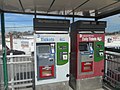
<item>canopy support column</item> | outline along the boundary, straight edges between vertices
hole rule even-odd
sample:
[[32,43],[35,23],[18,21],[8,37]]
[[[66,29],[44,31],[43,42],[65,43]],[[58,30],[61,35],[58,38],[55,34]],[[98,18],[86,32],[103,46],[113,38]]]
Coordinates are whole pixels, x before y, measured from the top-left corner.
[[3,58],[2,57],[3,62],[3,66],[4,80],[4,90],[8,90],[8,78],[7,65],[6,51],[5,37],[5,25],[4,16],[4,12],[2,12],[1,15],[1,27],[2,41],[2,48],[3,54],[2,52]]

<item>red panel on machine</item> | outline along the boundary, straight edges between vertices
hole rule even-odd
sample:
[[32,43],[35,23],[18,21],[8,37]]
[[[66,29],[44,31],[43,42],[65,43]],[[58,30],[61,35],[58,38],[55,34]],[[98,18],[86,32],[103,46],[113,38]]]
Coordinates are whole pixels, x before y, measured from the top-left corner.
[[93,71],[93,62],[82,62],[82,66],[81,71],[84,72],[89,72]]
[[40,76],[38,77],[43,78],[50,77],[54,77],[54,65],[50,66],[40,66],[39,68]]

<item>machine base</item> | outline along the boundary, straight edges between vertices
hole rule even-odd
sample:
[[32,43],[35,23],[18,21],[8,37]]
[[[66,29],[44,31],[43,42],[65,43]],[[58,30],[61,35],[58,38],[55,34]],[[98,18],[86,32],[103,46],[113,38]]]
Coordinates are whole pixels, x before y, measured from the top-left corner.
[[[89,78],[81,80],[76,80],[76,90],[94,90],[102,88],[102,77],[96,77],[92,78]],[[49,84],[39,85],[36,86],[36,90],[74,90],[70,87],[69,86],[69,82],[67,81],[63,82],[53,83]]]
[[94,90],[102,88],[102,77],[95,77],[93,78],[85,79],[81,80],[77,80],[76,83],[76,90]]
[[36,86],[36,90],[69,90],[70,87],[69,86],[68,81],[64,81],[66,82],[61,82],[49,84],[39,85]]

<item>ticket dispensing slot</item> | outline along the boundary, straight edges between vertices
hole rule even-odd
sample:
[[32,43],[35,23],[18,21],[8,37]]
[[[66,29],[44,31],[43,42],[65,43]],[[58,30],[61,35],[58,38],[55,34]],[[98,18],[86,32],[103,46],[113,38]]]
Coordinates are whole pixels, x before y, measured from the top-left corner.
[[85,72],[91,72],[93,69],[93,62],[82,62],[82,70],[80,71]]
[[79,49],[80,55],[79,53],[80,57],[80,60],[79,58],[81,65],[80,69],[81,73],[88,72],[92,72],[93,70],[93,57],[94,59],[93,55],[94,57],[93,51],[94,53],[93,47],[93,43],[91,42],[81,42],[79,45]]
[[43,66],[39,67],[40,73],[40,78],[50,77],[54,77],[54,66],[53,65],[51,66]]
[[37,73],[38,77],[37,75],[38,79],[38,80],[43,79],[55,78],[55,44],[53,43],[38,43],[40,44],[36,44],[36,48],[37,52],[36,51],[37,55],[37,69],[38,71]]

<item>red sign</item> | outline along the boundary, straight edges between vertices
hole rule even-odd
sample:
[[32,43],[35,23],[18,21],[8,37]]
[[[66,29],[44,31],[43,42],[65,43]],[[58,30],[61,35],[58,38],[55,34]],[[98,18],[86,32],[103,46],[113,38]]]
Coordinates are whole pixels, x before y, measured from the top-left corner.
[[79,34],[79,40],[82,42],[89,42],[92,41],[90,42],[95,41],[104,41],[104,35],[102,34]]

